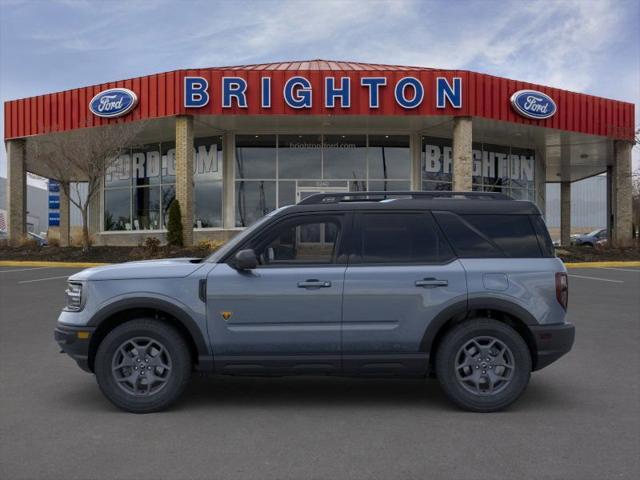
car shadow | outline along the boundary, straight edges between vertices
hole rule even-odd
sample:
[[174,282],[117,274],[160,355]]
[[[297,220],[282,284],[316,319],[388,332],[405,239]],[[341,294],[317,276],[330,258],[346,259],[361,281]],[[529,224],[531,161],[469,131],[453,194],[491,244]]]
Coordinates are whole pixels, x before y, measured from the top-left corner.
[[[437,381],[433,379],[370,378],[320,377],[248,377],[202,376],[195,375],[180,399],[169,411],[185,412],[218,408],[249,409],[262,408],[277,409],[330,407],[363,409],[370,408],[418,408],[443,412],[463,412],[446,399]],[[542,409],[549,410],[561,409],[570,410],[578,405],[579,401],[566,390],[543,381],[533,380],[522,397],[509,408],[507,412],[523,412]],[[87,412],[106,411],[121,412],[104,397],[95,383],[88,383],[77,389],[69,389],[57,395],[57,402],[74,405],[74,409]]]

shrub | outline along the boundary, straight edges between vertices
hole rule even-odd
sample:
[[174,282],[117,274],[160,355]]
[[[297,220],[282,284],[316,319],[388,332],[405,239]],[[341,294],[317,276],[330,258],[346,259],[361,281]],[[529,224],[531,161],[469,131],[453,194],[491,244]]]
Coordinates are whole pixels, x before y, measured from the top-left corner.
[[183,236],[181,218],[181,211],[179,201],[174,199],[171,204],[169,210],[169,218],[167,228],[167,241],[170,246],[174,246],[183,247]]
[[205,251],[212,252],[216,250],[221,247],[224,243],[223,241],[215,240],[201,240],[196,246],[198,250],[203,250]]
[[53,237],[55,238],[48,238],[48,245],[51,247],[60,247],[60,242],[59,238]]
[[155,237],[147,237],[144,242],[144,248],[148,251],[149,255],[153,256],[157,254],[161,243],[159,239]]

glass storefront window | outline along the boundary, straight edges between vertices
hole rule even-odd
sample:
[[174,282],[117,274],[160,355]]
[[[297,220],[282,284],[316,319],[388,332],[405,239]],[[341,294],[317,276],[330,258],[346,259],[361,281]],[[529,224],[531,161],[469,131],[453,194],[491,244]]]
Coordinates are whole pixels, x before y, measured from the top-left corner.
[[161,163],[160,144],[152,144],[134,148],[131,151],[132,174],[133,186],[159,185],[161,181]]
[[258,219],[265,215],[276,208],[276,181],[236,181],[236,226],[241,227],[245,227],[250,225]]
[[105,190],[104,201],[104,230],[109,231],[120,231],[131,230],[131,188],[119,188],[117,189],[109,189]]
[[160,187],[139,187],[133,189],[133,213],[132,230],[155,230],[160,229]]
[[265,179],[276,178],[276,135],[236,135],[236,178],[243,179]]
[[163,185],[161,189],[161,200],[162,214],[163,226],[166,226],[168,223],[168,214],[171,203],[175,198],[175,185]]
[[367,160],[366,139],[366,135],[325,135],[323,145],[323,178],[328,179],[366,179],[366,166]]
[[195,183],[194,188],[194,198],[195,202],[194,209],[194,228],[217,228],[222,227],[222,181],[215,182]]
[[278,135],[278,176],[282,179],[295,178],[318,179],[322,178],[322,135]]
[[[405,135],[369,135],[368,162],[368,179],[410,179],[411,163],[409,137]],[[370,185],[368,189],[373,190],[377,189]]]
[[[535,150],[498,145],[484,144],[475,142],[472,146],[473,165],[472,178],[472,190],[479,191],[501,192],[510,195],[514,198],[534,200],[535,196],[534,172],[535,168]],[[423,137],[422,144],[422,170],[423,190],[451,190],[452,174],[452,143],[451,139]]]
[[[168,209],[175,196],[175,142],[166,142],[133,147],[119,157],[105,177],[104,204],[104,230],[160,230],[166,227],[168,220]],[[194,140],[194,227],[199,228],[213,228],[222,226],[222,136],[213,136]]]

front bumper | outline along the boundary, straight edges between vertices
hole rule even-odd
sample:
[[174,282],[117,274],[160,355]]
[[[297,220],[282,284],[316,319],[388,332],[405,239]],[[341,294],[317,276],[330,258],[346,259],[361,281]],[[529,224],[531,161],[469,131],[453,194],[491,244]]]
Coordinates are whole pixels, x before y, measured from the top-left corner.
[[575,328],[573,324],[569,323],[563,323],[565,324],[553,325],[534,326],[530,327],[533,334],[536,345],[537,357],[533,370],[539,370],[549,365],[571,350],[575,337]]
[[80,327],[58,324],[54,331],[54,338],[64,353],[73,358],[80,367],[87,372],[91,372],[88,361],[89,353],[89,349],[91,338],[95,329],[91,327]]

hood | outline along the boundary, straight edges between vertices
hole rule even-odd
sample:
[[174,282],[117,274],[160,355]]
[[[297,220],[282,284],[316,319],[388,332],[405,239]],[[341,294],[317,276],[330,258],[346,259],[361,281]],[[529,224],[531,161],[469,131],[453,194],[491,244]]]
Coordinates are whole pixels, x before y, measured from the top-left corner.
[[106,280],[133,279],[183,278],[189,275],[202,267],[206,263],[194,263],[201,259],[196,258],[174,258],[168,259],[137,261],[98,267],[86,269],[71,276],[68,280],[84,281],[89,280],[93,281]]

